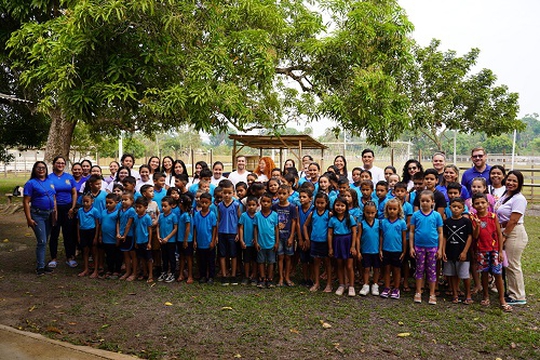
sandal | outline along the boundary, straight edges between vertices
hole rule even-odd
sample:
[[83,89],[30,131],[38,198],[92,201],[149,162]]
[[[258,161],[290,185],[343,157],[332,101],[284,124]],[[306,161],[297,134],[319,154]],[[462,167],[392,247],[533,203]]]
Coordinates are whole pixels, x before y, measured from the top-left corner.
[[464,305],[470,305],[474,303],[474,301],[470,298],[466,298],[463,302]]
[[474,295],[475,295],[483,291],[483,288],[482,287],[478,288],[476,287],[472,289],[471,294]]
[[311,292],[317,292],[320,288],[320,286],[318,285],[314,285],[308,290]]
[[289,287],[294,287],[295,285],[295,283],[291,281],[287,281],[286,280],[285,285]]
[[482,299],[480,303],[483,306],[490,306],[490,300],[488,299]]
[[53,260],[52,260],[48,263],[47,267],[48,265],[48,267],[53,269],[57,267],[57,261]]
[[407,293],[411,291],[410,287],[403,287],[403,292],[406,292]]
[[154,283],[154,279],[152,278],[148,278],[147,281],[148,284]]
[[192,284],[194,282],[193,278],[189,278],[186,280],[186,284]]
[[506,303],[501,305],[501,308],[503,312],[512,312],[513,310],[512,306]]
[[459,297],[455,296],[457,297],[453,297],[452,302],[453,304],[457,304],[460,303]]
[[333,289],[331,285],[327,285],[323,291],[325,293],[329,293],[333,292]]

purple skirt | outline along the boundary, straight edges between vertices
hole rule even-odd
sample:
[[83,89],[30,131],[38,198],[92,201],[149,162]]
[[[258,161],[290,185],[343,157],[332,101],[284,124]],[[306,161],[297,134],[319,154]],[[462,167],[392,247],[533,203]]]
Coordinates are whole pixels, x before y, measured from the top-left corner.
[[334,258],[339,259],[349,259],[353,257],[350,251],[352,242],[352,234],[342,235],[338,235],[334,234],[333,239],[333,246]]

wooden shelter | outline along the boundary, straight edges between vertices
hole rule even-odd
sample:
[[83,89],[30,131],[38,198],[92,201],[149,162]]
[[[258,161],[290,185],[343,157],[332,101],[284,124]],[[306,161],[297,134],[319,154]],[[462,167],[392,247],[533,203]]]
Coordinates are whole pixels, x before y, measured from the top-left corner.
[[[324,151],[328,147],[314,139],[308,135],[284,135],[280,136],[264,135],[245,135],[229,134],[229,138],[233,140],[232,164],[235,164],[235,159],[243,148],[247,146],[259,150],[259,157],[262,157],[263,150],[279,149],[279,163],[281,169],[284,163],[283,156],[283,149],[285,149],[297,159],[297,163],[301,164],[302,157],[307,154],[303,150],[320,150],[320,156],[319,163],[323,167]],[[311,154],[315,160],[317,157]]]

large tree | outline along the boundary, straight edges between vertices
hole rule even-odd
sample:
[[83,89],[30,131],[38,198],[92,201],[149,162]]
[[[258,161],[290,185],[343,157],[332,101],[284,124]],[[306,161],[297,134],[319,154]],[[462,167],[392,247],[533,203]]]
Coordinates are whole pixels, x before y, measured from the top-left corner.
[[411,102],[410,113],[411,120],[409,129],[430,139],[438,149],[442,150],[445,134],[449,130],[457,130],[464,133],[483,132],[489,136],[498,135],[525,128],[523,122],[517,118],[518,108],[518,94],[509,92],[506,85],[496,85],[497,78],[491,70],[483,69],[476,73],[472,73],[472,69],[476,63],[479,53],[479,49],[473,49],[463,56],[457,56],[455,51],[441,52],[438,48],[441,42],[433,39],[429,46],[423,48],[418,46],[414,48],[414,62],[404,81],[409,85],[407,89]]
[[13,65],[21,74],[20,79],[26,87],[40,90],[39,108],[51,117],[52,123],[47,146],[47,159],[58,153],[67,154],[76,121],[84,121],[96,131],[114,133],[121,129],[130,132],[140,131],[147,134],[188,124],[199,130],[218,132],[231,125],[240,130],[256,128],[283,129],[288,120],[304,116],[311,120],[326,116],[337,121],[339,128],[354,133],[365,132],[372,142],[383,144],[397,137],[407,123],[408,100],[404,92],[403,74],[410,60],[408,35],[412,28],[403,11],[394,0],[334,1],[314,1],[315,8],[324,10],[332,20],[329,27],[325,27],[321,14],[311,9],[301,0],[250,0],[220,1],[89,0],[85,1],[60,1],[60,15],[44,22],[28,21],[7,41]]

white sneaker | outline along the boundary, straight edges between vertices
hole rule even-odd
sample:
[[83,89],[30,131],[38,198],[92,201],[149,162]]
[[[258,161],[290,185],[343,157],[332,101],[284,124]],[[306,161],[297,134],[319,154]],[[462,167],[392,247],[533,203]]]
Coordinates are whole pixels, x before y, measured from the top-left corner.
[[371,287],[371,294],[374,296],[379,296],[379,288],[378,284],[373,284]]
[[163,272],[162,272],[158,278],[157,281],[161,282],[165,280],[167,276],[167,274]]
[[340,285],[337,289],[335,293],[336,295],[341,296],[342,296],[345,290],[345,289],[344,285]]
[[349,297],[353,297],[356,296],[355,288],[352,286],[350,286],[348,290],[348,295]]
[[370,289],[369,285],[365,284],[362,287],[361,291],[358,293],[362,296],[366,296],[369,293]]

